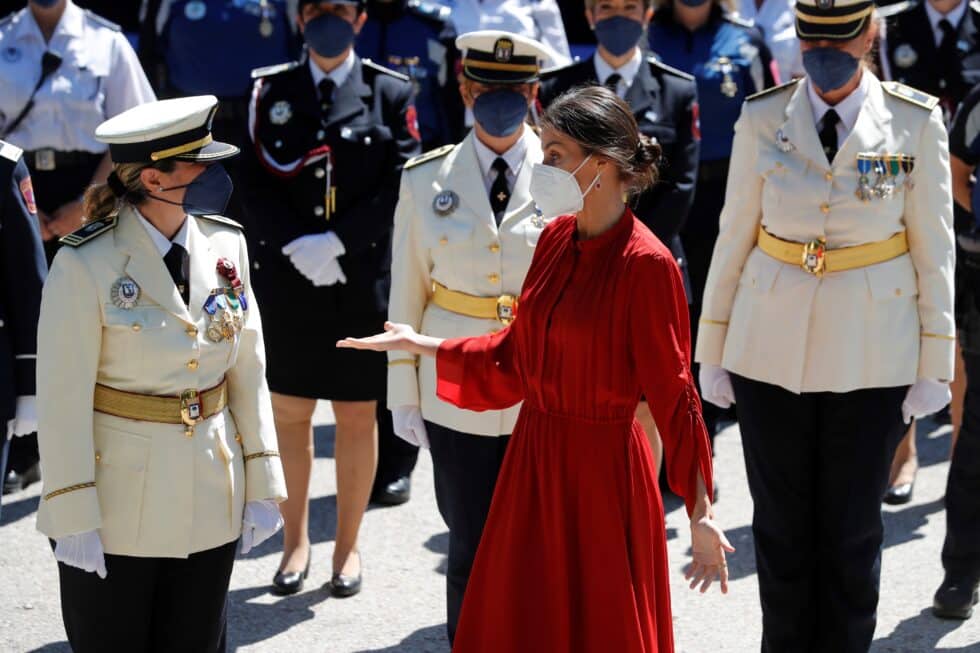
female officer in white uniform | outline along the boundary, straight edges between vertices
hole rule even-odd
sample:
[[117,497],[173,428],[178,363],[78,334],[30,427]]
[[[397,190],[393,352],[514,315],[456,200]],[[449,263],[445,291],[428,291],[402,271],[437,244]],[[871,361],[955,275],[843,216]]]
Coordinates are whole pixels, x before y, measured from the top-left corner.
[[[490,30],[461,35],[455,43],[463,55],[462,98],[475,115],[475,127],[461,144],[439,148],[409,161],[404,169],[395,217],[389,320],[408,324],[429,336],[448,337],[482,335],[508,324],[517,310],[516,303],[544,221],[537,216],[529,191],[531,166],[542,161],[541,141],[524,122],[537,93],[539,68],[548,53],[538,42],[512,33]],[[447,578],[447,625],[450,641],[454,636],[463,594],[481,536],[509,436],[515,424],[519,407],[478,413],[453,407],[436,397],[435,360],[416,361],[401,351],[389,355],[388,404],[392,408],[395,433],[414,444],[432,448],[437,503],[450,532]]]
[[749,97],[737,125],[727,195],[707,283],[697,348],[705,399],[723,406],[736,399],[754,508],[753,524],[763,615],[763,651],[867,651],[874,633],[882,540],[880,508],[894,451],[911,417],[933,413],[948,402],[954,349],[952,200],[946,133],[936,99],[897,83],[882,83],[860,63],[873,45],[877,29],[870,0],[798,0],[795,12],[807,78]]
[[218,100],[209,95],[144,104],[100,125],[95,137],[108,144],[115,165],[106,185],[93,186],[86,194],[87,225],[65,238],[44,288],[38,337],[37,386],[40,448],[44,487],[37,527],[54,542],[61,584],[62,612],[73,651],[224,651],[225,601],[238,537],[244,553],[280,528],[278,502],[286,497],[266,380],[261,324],[250,282],[246,247],[239,225],[221,216],[231,192],[231,182],[218,160],[237,154],[236,147],[211,140],[210,125]]

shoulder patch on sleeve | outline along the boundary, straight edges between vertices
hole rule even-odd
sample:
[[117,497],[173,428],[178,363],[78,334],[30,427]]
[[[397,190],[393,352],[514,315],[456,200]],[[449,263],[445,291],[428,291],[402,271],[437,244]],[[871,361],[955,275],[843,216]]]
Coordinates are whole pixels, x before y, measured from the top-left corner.
[[77,247],[115,228],[118,222],[118,216],[114,215],[97,220],[89,221],[77,230],[61,238],[60,242],[65,245],[73,247]]
[[668,65],[664,63],[655,57],[651,56],[646,59],[652,68],[659,69],[674,76],[690,81],[695,81],[695,77],[692,75]]
[[448,21],[451,14],[451,9],[446,6],[426,0],[408,0],[406,7],[410,12],[421,17],[436,20],[442,22]]
[[205,215],[200,215],[196,217],[228,226],[244,231],[244,227],[236,221],[221,215],[215,214],[209,214]]
[[251,78],[254,79],[271,76],[294,69],[300,65],[300,61],[295,61],[284,63],[261,67],[252,70],[251,74]]
[[888,5],[877,7],[876,11],[880,18],[886,19],[913,9],[919,5],[919,0],[905,0],[903,1]]
[[23,153],[22,149],[10,143],[0,140],[0,157],[7,159],[16,163],[21,157]]
[[87,9],[83,11],[87,17],[94,22],[103,27],[105,27],[114,31],[121,32],[122,30],[121,26]]
[[391,76],[401,81],[408,82],[410,81],[410,77],[380,65],[365,57],[362,61],[363,66],[370,68],[377,72]]
[[939,98],[925,93],[913,88],[897,82],[891,81],[881,82],[883,88],[888,94],[913,104],[930,111],[938,105]]
[[448,154],[456,145],[452,144],[448,144],[417,156],[410,159],[404,164],[403,169],[407,170],[442,157]]
[[802,79],[795,79],[785,83],[769,88],[748,96],[745,102],[750,102],[773,94],[779,92],[785,91],[796,87],[802,80]]

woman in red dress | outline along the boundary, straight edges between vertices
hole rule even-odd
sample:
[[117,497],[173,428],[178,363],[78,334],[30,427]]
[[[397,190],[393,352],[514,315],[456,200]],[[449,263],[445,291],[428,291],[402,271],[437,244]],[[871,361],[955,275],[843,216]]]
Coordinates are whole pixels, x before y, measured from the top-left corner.
[[728,591],[725,552],[733,550],[713,518],[708,488],[713,487],[710,447],[690,369],[688,312],[681,275],[671,253],[626,207],[622,198],[643,190],[655,180],[659,148],[640,135],[629,107],[606,88],[594,87],[570,92],[553,103],[543,117],[544,165],[534,168],[530,191],[544,216],[560,215],[542,234],[520,298],[518,317],[507,329],[485,336],[445,340],[418,334],[407,325],[387,324],[385,334],[341,341],[338,346],[377,350],[398,349],[437,357],[438,393],[442,399],[471,410],[499,409],[524,402],[509,445],[464,601],[454,648],[457,653],[669,653],[674,651],[663,508],[648,441],[633,415],[642,394],[648,399],[664,442],[670,487],[684,497],[691,520],[693,560],[687,576],[703,592],[719,576],[723,593]]

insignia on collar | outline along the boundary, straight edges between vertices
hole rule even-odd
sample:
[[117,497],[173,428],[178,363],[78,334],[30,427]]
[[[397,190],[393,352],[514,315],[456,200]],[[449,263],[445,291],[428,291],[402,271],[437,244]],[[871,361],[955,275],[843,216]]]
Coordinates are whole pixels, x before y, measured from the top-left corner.
[[433,204],[433,209],[439,216],[444,217],[452,213],[457,207],[459,203],[458,195],[453,190],[443,190],[434,197]]

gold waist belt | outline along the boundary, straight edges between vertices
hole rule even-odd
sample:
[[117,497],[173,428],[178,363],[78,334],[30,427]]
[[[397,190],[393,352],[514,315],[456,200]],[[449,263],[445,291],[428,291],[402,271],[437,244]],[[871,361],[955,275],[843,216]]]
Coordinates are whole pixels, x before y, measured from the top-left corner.
[[202,391],[185,390],[178,396],[164,396],[146,395],[122,391],[100,384],[96,385],[94,395],[94,411],[134,420],[170,424],[185,424],[187,435],[192,435],[194,425],[222,411],[227,403],[227,383],[224,379],[214,387]]
[[499,320],[505,326],[510,324],[516,316],[518,305],[518,298],[513,295],[502,295],[498,297],[480,297],[452,290],[434,281],[432,303],[448,311],[474,318]]
[[799,266],[808,273],[821,276],[825,273],[838,272],[870,266],[896,258],[908,252],[908,244],[905,230],[886,240],[850,247],[828,250],[824,239],[819,239],[803,243],[782,240],[770,234],[760,227],[758,237],[758,245],[761,250],[771,257],[785,263]]

